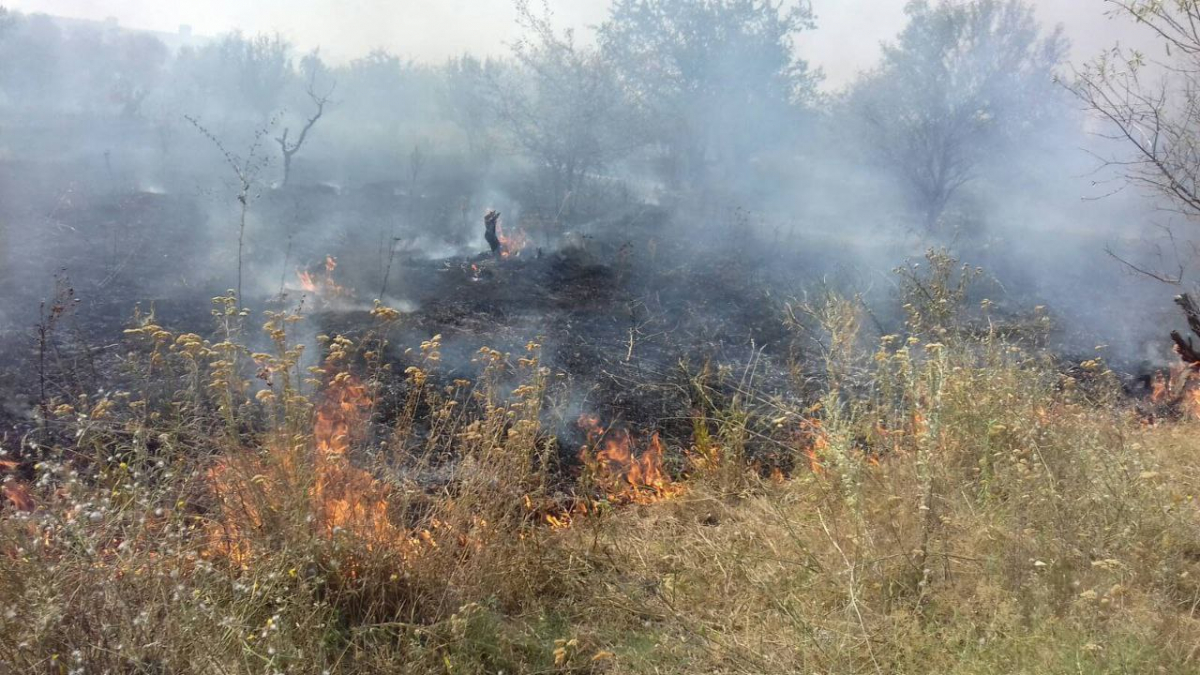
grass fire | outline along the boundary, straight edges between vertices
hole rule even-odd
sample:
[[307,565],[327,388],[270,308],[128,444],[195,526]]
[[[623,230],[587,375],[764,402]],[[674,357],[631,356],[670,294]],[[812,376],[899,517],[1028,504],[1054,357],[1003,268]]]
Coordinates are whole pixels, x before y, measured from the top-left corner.
[[443,3],[213,3],[15,0],[0,9],[0,656],[0,675],[372,675],[377,674],[1200,673],[1200,307],[1196,303],[1200,165],[1195,152],[1200,3],[1072,0],[645,0]]

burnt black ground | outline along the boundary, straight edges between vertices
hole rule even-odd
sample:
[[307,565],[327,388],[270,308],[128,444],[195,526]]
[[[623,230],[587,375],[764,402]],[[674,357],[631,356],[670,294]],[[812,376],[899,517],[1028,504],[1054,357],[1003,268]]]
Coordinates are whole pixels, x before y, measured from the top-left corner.
[[[301,333],[308,340],[320,333],[360,335],[372,325],[367,313],[381,285],[388,237],[401,241],[389,272],[386,302],[406,310],[390,338],[395,374],[412,363],[403,351],[435,335],[443,335],[441,379],[472,378],[478,371],[471,358],[484,346],[519,355],[530,340],[543,345],[543,363],[552,370],[554,404],[546,425],[562,438],[565,455],[581,440],[573,421],[583,412],[647,433],[658,430],[676,450],[690,442],[694,413],[708,404],[729,402],[749,377],[758,396],[798,396],[795,375],[820,370],[813,355],[800,351],[783,322],[783,302],[813,284],[845,289],[872,288],[865,301],[877,310],[895,303],[886,270],[856,271],[836,237],[817,238],[752,227],[745,212],[705,211],[689,204],[645,205],[625,199],[610,205],[604,216],[541,226],[520,256],[499,260],[484,252],[481,209],[474,217],[451,184],[416,192],[402,184],[373,184],[346,190],[312,184],[265,191],[253,205],[245,254],[247,305],[255,313],[246,335],[258,339],[259,311],[304,303],[310,317]],[[122,334],[136,307],[170,329],[212,335],[211,299],[233,286],[236,233],[227,195],[196,190],[165,193],[95,187],[91,191],[55,184],[47,166],[0,164],[0,217],[35,228],[37,236],[8,236],[3,282],[9,291],[0,302],[0,423],[7,446],[32,428],[34,405],[41,393],[36,327],[56,297],[49,271],[59,269],[61,286],[71,290],[67,311],[51,331],[45,380],[47,395],[61,399],[123,386],[120,363],[128,346]],[[352,298],[327,305],[296,290],[296,268],[320,269],[326,255],[337,257],[336,281],[355,290]],[[1014,316],[1040,301],[1038,288],[1023,286],[1019,274],[1008,269],[1003,281],[980,291]],[[1076,363],[1096,355],[1076,347],[1103,341],[1103,336],[1062,337],[1064,361]],[[865,327],[872,334],[902,330],[894,311]],[[1123,367],[1135,389],[1147,366],[1131,362]],[[393,403],[404,394],[399,376],[388,390]],[[984,258],[986,268],[1005,271],[1005,259]],[[996,258],[1002,246],[993,241],[980,250]]]
[[[442,365],[434,377],[445,382],[479,374],[472,357],[484,346],[521,356],[530,340],[542,345],[543,364],[550,369],[552,407],[546,423],[562,440],[563,456],[570,457],[582,438],[573,421],[585,412],[644,433],[661,432],[669,446],[684,447],[692,436],[693,413],[724,387],[726,395],[750,371],[760,392],[783,394],[792,340],[783,325],[778,284],[760,264],[744,233],[726,232],[727,240],[707,234],[699,246],[665,209],[638,206],[610,218],[563,231],[540,249],[535,242],[515,257],[499,259],[485,253],[438,258],[399,255],[394,259],[387,295],[409,308],[389,337],[394,373],[402,373],[414,357],[404,351],[435,335],[443,336]],[[136,194],[75,199],[52,218],[55,227],[109,234],[108,247],[98,247],[94,237],[61,237],[47,253],[63,263],[58,300],[49,291],[35,304],[36,288],[8,300],[15,317],[0,337],[0,358],[7,364],[0,385],[5,404],[0,414],[9,443],[31,430],[45,374],[45,394],[59,400],[138,385],[124,381],[121,361],[130,346],[123,333],[135,311],[153,312],[158,323],[176,331],[215,335],[210,300],[224,290],[218,280],[186,275],[206,242],[197,235],[199,215],[190,200],[165,195]],[[312,310],[303,333],[358,336],[370,328],[370,291],[325,306],[319,298],[305,297],[285,278],[286,297],[248,297],[246,303],[254,312],[302,303]],[[376,288],[361,241],[350,235],[333,241],[327,253],[339,257],[338,282],[358,288]],[[403,377],[396,374],[381,408],[381,423],[404,394]],[[245,263],[254,270],[282,252],[257,246]],[[308,195],[313,219],[339,198],[335,194]],[[45,359],[39,355],[38,325],[50,325]],[[247,336],[257,339],[258,314],[248,321]],[[50,316],[56,303],[66,309],[52,323],[38,316]],[[297,259],[314,255],[292,250]]]

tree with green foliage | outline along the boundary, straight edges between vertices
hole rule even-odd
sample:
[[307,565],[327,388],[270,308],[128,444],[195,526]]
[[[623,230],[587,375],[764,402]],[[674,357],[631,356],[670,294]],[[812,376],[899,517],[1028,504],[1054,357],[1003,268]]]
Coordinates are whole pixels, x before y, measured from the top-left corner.
[[793,131],[797,104],[811,99],[818,76],[795,54],[793,42],[799,32],[812,26],[812,15],[806,1],[784,8],[785,3],[772,0],[615,0],[608,20],[599,27],[599,39],[607,61],[619,72],[628,98],[639,109],[646,134],[663,149],[673,165],[669,177],[679,183],[707,179],[715,168],[725,169],[726,175],[741,171],[756,154],[780,143],[779,136],[766,130]]
[[638,142],[625,123],[627,107],[614,68],[599,50],[577,44],[572,30],[556,31],[548,8],[544,4],[541,12],[533,11],[526,0],[518,0],[518,14],[523,36],[512,48],[518,68],[497,75],[490,87],[500,120],[520,149],[537,163],[548,175],[548,208],[557,209],[588,177],[628,152]]
[[1057,71],[1064,61],[1067,45],[1060,28],[1044,34],[1030,6],[1023,0],[975,0],[968,2],[913,0],[906,8],[908,23],[895,43],[884,45],[882,64],[862,77],[846,95],[854,131],[870,157],[902,186],[925,229],[935,230],[960,189],[978,176],[983,165],[1019,144],[1058,108]]
[[469,54],[448,61],[442,72],[441,103],[447,114],[463,132],[470,154],[474,160],[484,165],[490,163],[494,142],[492,131],[496,121],[496,114],[488,97],[481,94],[487,90],[487,83],[497,79],[501,70],[500,62],[490,60],[481,60]]
[[247,37],[236,31],[196,50],[183,50],[178,60],[177,69],[196,89],[197,103],[203,105],[212,100],[220,101],[222,114],[231,106],[237,111],[253,117],[256,124],[261,124],[277,111],[286,90],[296,78],[292,55],[292,45],[280,36],[263,34]]

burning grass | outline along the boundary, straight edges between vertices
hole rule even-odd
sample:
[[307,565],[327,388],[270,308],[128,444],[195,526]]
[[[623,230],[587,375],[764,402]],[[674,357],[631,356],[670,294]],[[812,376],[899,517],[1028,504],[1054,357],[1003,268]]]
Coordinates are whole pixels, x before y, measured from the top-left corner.
[[298,269],[296,274],[300,292],[313,299],[314,304],[318,307],[327,307],[336,306],[340,303],[348,302],[353,299],[353,290],[346,287],[337,281],[335,274],[339,263],[335,257],[327,255],[320,271],[314,272],[309,269]]
[[510,232],[506,232],[503,225],[497,225],[497,234],[500,244],[500,253],[501,257],[506,258],[519,257],[529,244],[529,238],[526,232],[523,228],[517,227]]
[[1152,377],[1149,402],[1152,409],[1148,422],[1157,417],[1174,413],[1192,420],[1200,420],[1200,375],[1193,367],[1183,364],[1177,364],[1165,370],[1156,371]]
[[580,450],[579,460],[595,481],[606,499],[614,503],[650,504],[680,494],[684,488],[674,483],[664,469],[664,449],[657,432],[652,433],[641,451],[636,450],[634,437],[625,429],[602,426],[596,416],[582,415],[577,424],[587,433],[588,443]]
[[[145,387],[55,404],[49,440],[33,438],[3,459],[7,503],[0,514],[0,662],[8,672],[334,673],[869,672],[1195,672],[1200,626],[1193,609],[1200,603],[1200,464],[1196,422],[1185,418],[1147,426],[1099,360],[1085,367],[1086,378],[1065,374],[1045,353],[991,331],[955,330],[957,319],[942,302],[935,317],[913,303],[909,332],[864,348],[850,304],[830,297],[812,311],[827,348],[823,390],[793,399],[762,395],[744,375],[733,398],[710,397],[700,377],[690,440],[582,417],[583,447],[559,453],[547,369],[534,342],[515,355],[481,349],[476,381],[439,381],[440,335],[414,349],[415,366],[392,376],[382,355],[397,313],[377,305],[365,335],[325,339],[321,365],[309,369],[291,338],[298,315],[271,314],[264,327],[275,350],[254,354],[238,339],[247,319],[228,297],[216,302],[221,339],[171,333],[146,316],[130,330],[130,367]],[[770,441],[776,463],[762,466],[749,445]],[[405,383],[400,400],[384,399],[382,384],[393,377]]]

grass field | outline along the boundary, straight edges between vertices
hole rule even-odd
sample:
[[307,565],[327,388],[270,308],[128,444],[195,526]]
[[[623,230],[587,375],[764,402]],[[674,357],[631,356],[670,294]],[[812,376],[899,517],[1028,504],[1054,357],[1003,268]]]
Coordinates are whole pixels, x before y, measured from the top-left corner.
[[[1198,670],[1200,583],[1200,427],[1184,404],[1177,416],[1152,422],[1124,395],[1101,359],[1064,367],[1038,346],[1036,312],[1029,332],[998,330],[983,305],[967,307],[970,273],[934,256],[930,272],[902,283],[908,332],[875,340],[859,335],[855,302],[830,296],[779,319],[821,335],[825,375],[820,393],[801,406],[756,393],[751,383],[694,416],[695,436],[685,444],[593,424],[577,475],[552,456],[553,434],[545,419],[548,374],[535,343],[519,354],[480,351],[477,381],[439,381],[440,338],[416,346],[424,365],[392,374],[381,355],[399,313],[377,306],[372,330],[358,340],[325,338],[320,367],[308,368],[290,336],[300,316],[265,316],[273,353],[250,353],[238,339],[250,323],[230,297],[216,301],[224,340],[167,331],[145,316],[129,332],[128,378],[139,386],[46,406],[44,431],[5,458],[7,507],[0,514],[0,662],[13,673],[1185,673]],[[784,462],[773,469],[752,462],[747,449],[766,426]],[[383,412],[380,387],[389,378],[404,379],[405,397]],[[38,453],[35,467],[17,460]]]

